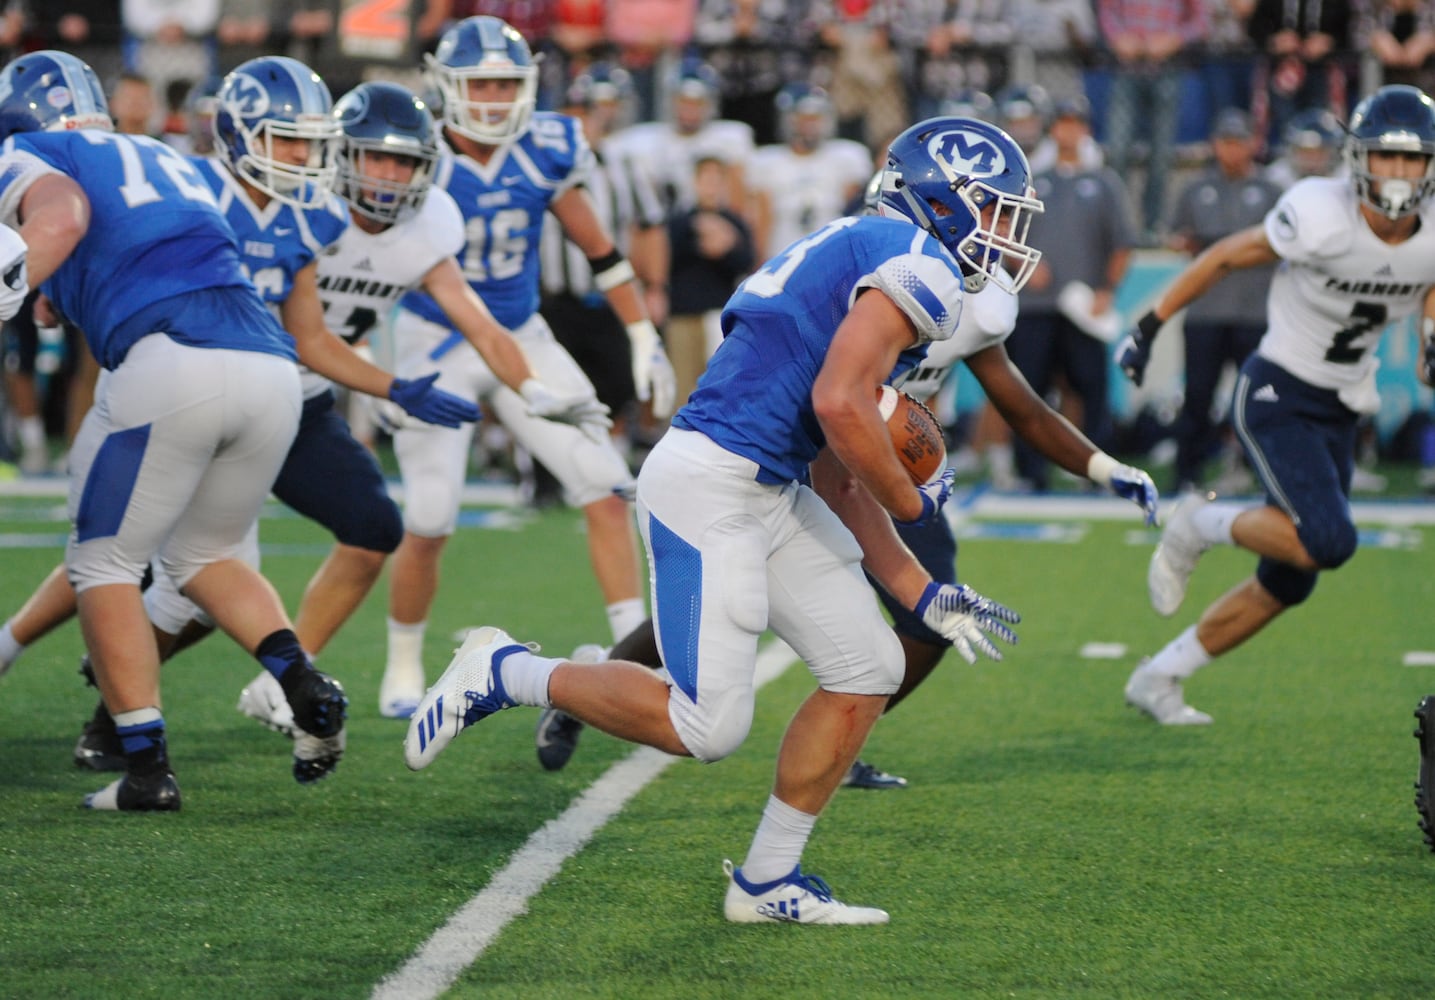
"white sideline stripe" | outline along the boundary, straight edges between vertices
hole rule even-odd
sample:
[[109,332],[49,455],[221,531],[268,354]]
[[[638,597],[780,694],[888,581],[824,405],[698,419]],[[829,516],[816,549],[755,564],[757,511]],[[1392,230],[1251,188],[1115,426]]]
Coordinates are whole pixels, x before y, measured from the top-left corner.
[[[510,921],[526,912],[528,902],[559,870],[564,861],[578,852],[625,804],[678,758],[642,746],[607,771],[560,815],[537,830],[485,887],[430,937],[404,966],[379,982],[372,993],[373,1000],[433,1000],[452,986],[465,969],[474,963]],[[758,653],[755,680],[759,688],[777,677],[796,661],[796,655],[783,641],[774,639]]]

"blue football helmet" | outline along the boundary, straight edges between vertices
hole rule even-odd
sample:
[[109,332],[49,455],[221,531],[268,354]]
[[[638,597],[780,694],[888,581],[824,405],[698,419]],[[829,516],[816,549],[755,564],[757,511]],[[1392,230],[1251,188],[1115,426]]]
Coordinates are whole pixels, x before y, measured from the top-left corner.
[[[1362,201],[1392,220],[1416,213],[1435,190],[1435,103],[1418,88],[1405,85],[1389,85],[1380,88],[1357,105],[1349,123],[1344,153],[1356,190]],[[1425,174],[1416,181],[1373,176],[1369,168],[1369,155],[1372,151],[1417,153],[1426,156]]]
[[95,73],[88,64],[68,53],[54,50],[41,50],[19,57],[0,70],[0,140],[16,133],[94,128],[110,131],[113,127],[103,89]]
[[[432,82],[441,95],[443,122],[459,134],[484,145],[501,145],[521,135],[527,127],[536,104],[538,83],[538,66],[527,42],[518,31],[497,17],[482,15],[467,18],[450,27],[442,36],[434,53],[425,59]],[[493,79],[518,81],[517,93],[511,102],[484,102],[471,100],[469,82]]]
[[814,149],[833,136],[836,126],[836,111],[826,89],[804,83],[792,83],[781,89],[775,97],[775,107],[779,117],[779,131],[784,141],[808,150]]
[[[332,116],[332,98],[323,80],[304,64],[287,56],[262,56],[240,64],[223,79],[217,97],[217,108],[214,120],[215,152],[234,174],[277,200],[304,208],[321,206],[333,190],[343,135],[341,126]],[[307,140],[308,154],[304,164],[292,164],[275,157],[274,140]]]
[[1042,254],[1025,242],[1031,218],[1044,210],[1042,202],[1033,195],[1029,163],[1017,143],[997,126],[971,118],[939,117],[920,122],[900,134],[890,145],[878,209],[881,215],[909,220],[934,236],[953,254],[964,272],[967,292],[979,292],[989,280],[1015,295],[1030,278]]
[[[390,225],[421,206],[429,191],[438,154],[437,128],[425,103],[401,86],[385,82],[368,82],[353,89],[338,101],[333,112],[345,135],[345,149],[339,160],[337,191],[359,215]],[[366,160],[373,153],[393,154],[411,160],[414,170],[407,182],[372,177]]]
[[590,64],[583,72],[572,78],[564,90],[561,102],[563,108],[578,109],[578,113],[594,116],[602,134],[607,134],[630,123],[633,113],[633,87],[630,74],[623,67],[601,61]]
[[673,125],[678,132],[687,135],[701,130],[714,115],[720,91],[720,81],[715,68],[695,56],[687,56],[681,60],[670,86]]

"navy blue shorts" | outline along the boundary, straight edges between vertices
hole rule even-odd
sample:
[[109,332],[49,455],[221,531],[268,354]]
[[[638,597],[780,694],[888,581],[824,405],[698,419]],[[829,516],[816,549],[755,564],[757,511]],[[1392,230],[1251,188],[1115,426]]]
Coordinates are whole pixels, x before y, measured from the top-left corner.
[[[957,580],[956,567],[957,544],[950,526],[945,517],[938,515],[922,525],[914,526],[894,525],[900,537],[937,583],[955,584]],[[927,627],[916,614],[896,602],[882,587],[876,586],[877,594],[893,619],[895,632],[926,644],[945,647],[951,645],[951,641]]]
[[1341,402],[1335,391],[1312,386],[1258,355],[1252,355],[1242,366],[1234,394],[1232,420],[1251,465],[1263,484],[1269,503],[1284,510],[1293,520],[1305,548],[1318,563],[1328,562],[1323,556],[1334,549],[1337,556],[1354,531],[1348,499],[1357,439],[1358,416]]
[[298,433],[273,487],[273,494],[296,512],[326,527],[341,544],[386,553],[394,552],[402,538],[403,529],[400,509],[388,494],[382,470],[373,455],[351,435],[347,424],[336,410],[334,394],[328,391],[304,402]]

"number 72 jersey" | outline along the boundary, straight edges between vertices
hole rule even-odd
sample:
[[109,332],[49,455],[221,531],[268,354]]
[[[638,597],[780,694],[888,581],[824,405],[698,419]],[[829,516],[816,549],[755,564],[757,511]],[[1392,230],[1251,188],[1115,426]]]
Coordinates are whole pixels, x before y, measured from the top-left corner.
[[1334,390],[1351,389],[1373,372],[1374,350],[1385,327],[1416,312],[1435,279],[1435,211],[1428,202],[1421,211],[1421,225],[1407,241],[1393,245],[1378,239],[1363,219],[1352,183],[1346,178],[1310,178],[1291,187],[1266,217],[1264,225],[1269,243],[1284,260],[1273,279],[1268,298],[1268,326],[1258,353],[1314,386]]

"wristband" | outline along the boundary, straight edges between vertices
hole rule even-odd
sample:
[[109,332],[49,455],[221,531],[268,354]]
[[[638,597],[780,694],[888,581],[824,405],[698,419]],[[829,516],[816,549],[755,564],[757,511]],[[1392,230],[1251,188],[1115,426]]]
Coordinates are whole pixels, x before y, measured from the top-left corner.
[[1116,460],[1104,452],[1098,450],[1093,453],[1088,461],[1087,472],[1087,478],[1093,482],[1106,487],[1111,485],[1112,475],[1120,465]]
[[1153,341],[1163,324],[1153,309],[1143,315],[1138,321],[1137,325],[1142,335],[1148,341]]

